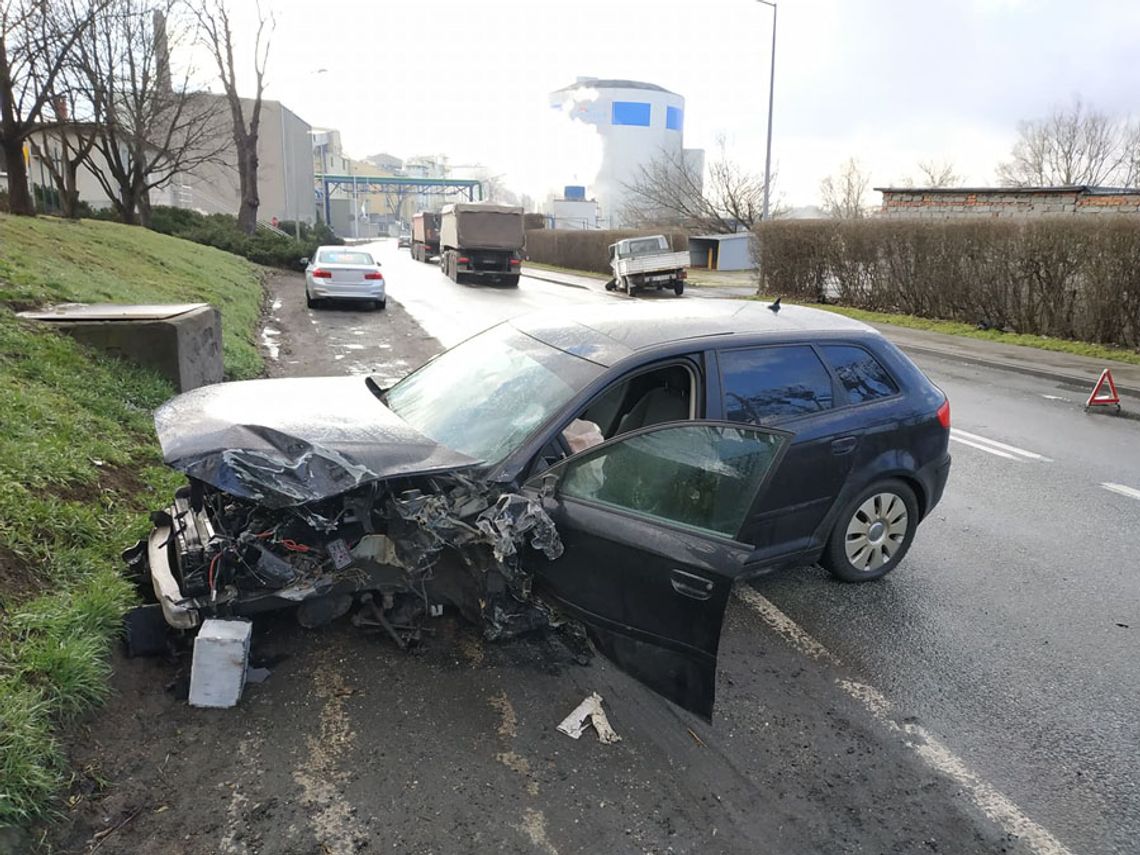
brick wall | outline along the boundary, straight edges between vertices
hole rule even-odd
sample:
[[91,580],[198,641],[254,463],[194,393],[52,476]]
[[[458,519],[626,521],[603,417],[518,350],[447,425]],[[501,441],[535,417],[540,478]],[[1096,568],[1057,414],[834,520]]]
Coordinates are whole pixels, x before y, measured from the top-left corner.
[[1019,192],[1002,189],[933,193],[919,190],[884,190],[880,215],[887,218],[944,219],[966,217],[1024,218],[1065,214],[1097,215],[1106,214],[1125,214],[1140,215],[1140,191],[1126,191],[1118,193],[1089,193],[1078,189],[1050,191]]

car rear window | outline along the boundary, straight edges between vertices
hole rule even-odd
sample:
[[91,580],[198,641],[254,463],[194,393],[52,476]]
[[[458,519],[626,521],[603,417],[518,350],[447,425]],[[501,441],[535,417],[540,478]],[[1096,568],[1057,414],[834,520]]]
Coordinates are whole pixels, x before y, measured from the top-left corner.
[[759,423],[781,418],[799,416],[831,409],[834,405],[831,376],[811,346],[775,346],[725,351],[719,353],[726,418],[732,421]]
[[326,250],[319,253],[319,262],[327,264],[374,265],[374,259],[367,253],[356,251],[332,250]]
[[880,363],[864,348],[852,345],[822,345],[821,349],[846,391],[849,403],[860,403],[892,396],[898,393],[898,386]]

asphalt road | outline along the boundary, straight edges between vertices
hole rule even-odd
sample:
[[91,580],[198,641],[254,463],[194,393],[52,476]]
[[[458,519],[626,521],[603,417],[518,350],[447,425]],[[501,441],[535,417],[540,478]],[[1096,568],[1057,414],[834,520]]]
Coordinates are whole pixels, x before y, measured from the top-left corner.
[[[950,490],[922,530],[904,567],[878,585],[839,586],[817,568],[789,572],[757,582],[755,588],[837,657],[857,678],[875,687],[941,739],[970,768],[1075,852],[1135,852],[1140,835],[1140,491],[1140,421],[1084,413],[1081,406],[1089,390],[927,356],[915,360],[950,396],[953,410],[955,462]],[[473,319],[468,329],[510,316],[515,310],[498,294],[487,295],[426,274],[388,242],[380,250],[391,268],[392,293],[428,328],[441,316]],[[522,280],[526,307],[608,297],[535,280]],[[437,295],[452,294],[441,311]]]
[[[1136,422],[1081,414],[1075,392],[1014,375],[926,359],[919,362],[951,396],[958,435],[951,488],[902,568],[878,584],[844,587],[809,569],[769,578],[731,601],[722,640],[716,719],[711,726],[684,714],[597,658],[582,666],[551,637],[485,645],[473,629],[445,616],[416,656],[342,623],[319,632],[302,632],[287,616],[258,623],[254,651],[274,665],[267,683],[249,687],[237,711],[195,711],[177,697],[187,662],[117,661],[114,697],[103,714],[72,733],[72,759],[83,772],[75,781],[70,819],[53,837],[56,851],[116,853],[529,852],[1017,853],[1134,852],[1140,829],[1137,643],[1140,500],[1100,485],[1140,486]],[[376,372],[393,378],[468,334],[519,311],[614,298],[524,278],[518,290],[456,285],[387,242],[380,249],[392,297],[385,312],[305,309],[299,276],[275,279],[266,340],[274,376]],[[603,746],[589,733],[572,742],[554,727],[591,691],[599,691],[622,742]]]

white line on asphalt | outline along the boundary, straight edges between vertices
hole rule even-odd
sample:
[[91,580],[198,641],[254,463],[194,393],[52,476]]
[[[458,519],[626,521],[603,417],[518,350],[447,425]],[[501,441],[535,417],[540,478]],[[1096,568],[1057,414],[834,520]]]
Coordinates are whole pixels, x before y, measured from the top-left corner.
[[1124,485],[1108,482],[1103,482],[1101,486],[1110,491],[1128,497],[1135,499],[1140,500],[1140,490]]
[[1000,457],[1016,461],[1018,458],[1013,455],[963,438],[951,433],[950,439],[963,444],[989,453]]
[[[1031,819],[1011,800],[975,773],[948,747],[924,729],[914,724],[900,724],[893,716],[893,704],[874,687],[837,677],[836,683],[843,691],[867,710],[872,717],[893,732],[901,734],[906,744],[929,766],[956,782],[980,810],[1008,833],[1015,835],[1038,855],[1074,855],[1058,839]],[[813,659],[833,665],[841,664],[838,658],[769,600],[749,586],[741,585],[735,589],[738,598],[755,611],[768,626],[784,638],[797,650]]]
[[978,443],[991,447],[983,450],[997,449],[1011,454],[1028,459],[1044,462],[1052,462],[1050,458],[1018,447],[955,428],[951,431],[951,438],[957,438],[962,441]]

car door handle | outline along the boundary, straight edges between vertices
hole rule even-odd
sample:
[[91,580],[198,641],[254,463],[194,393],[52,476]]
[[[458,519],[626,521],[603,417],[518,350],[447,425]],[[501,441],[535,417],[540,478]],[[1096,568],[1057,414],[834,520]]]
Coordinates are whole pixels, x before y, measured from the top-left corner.
[[848,436],[834,440],[831,445],[832,450],[834,455],[844,455],[849,453],[855,449],[859,438],[855,436]]
[[704,577],[683,571],[675,568],[671,573],[670,580],[674,591],[683,596],[698,600],[707,600],[711,598],[714,588],[714,582]]

